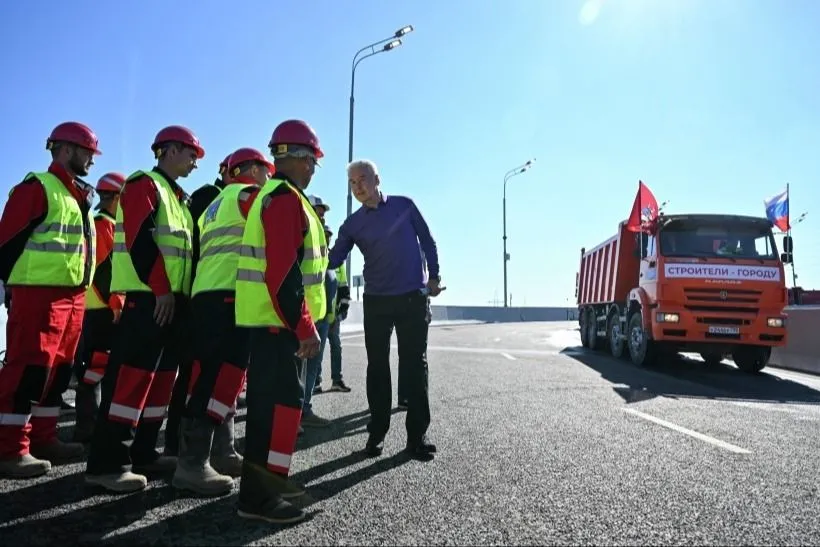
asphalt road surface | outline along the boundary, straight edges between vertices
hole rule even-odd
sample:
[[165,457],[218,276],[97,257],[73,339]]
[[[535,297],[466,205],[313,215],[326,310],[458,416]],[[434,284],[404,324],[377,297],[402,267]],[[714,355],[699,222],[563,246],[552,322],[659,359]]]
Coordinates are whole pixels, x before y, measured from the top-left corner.
[[[429,354],[433,424],[429,434],[440,450],[433,462],[408,461],[399,455],[405,440],[403,414],[396,412],[382,458],[367,461],[359,453],[366,439],[365,358],[362,335],[347,334],[344,341],[345,379],[354,392],[321,394],[314,399],[317,413],[337,420],[331,429],[307,432],[296,455],[294,475],[308,484],[311,498],[304,501],[312,518],[289,529],[257,524],[236,517],[236,493],[218,499],[199,499],[176,493],[164,478],[155,479],[145,492],[123,497],[104,494],[83,484],[81,463],[56,467],[49,476],[30,482],[0,481],[0,543],[6,545],[87,544],[91,543],[200,545],[525,544],[711,544],[792,545],[816,543],[820,533],[817,469],[820,451],[820,378],[770,369],[751,377],[729,365],[709,369],[700,361],[682,358],[650,370],[581,349],[572,323],[520,323],[439,327],[431,330]],[[72,421],[67,418],[60,435],[69,435]],[[240,414],[238,436],[244,436],[244,414]]]

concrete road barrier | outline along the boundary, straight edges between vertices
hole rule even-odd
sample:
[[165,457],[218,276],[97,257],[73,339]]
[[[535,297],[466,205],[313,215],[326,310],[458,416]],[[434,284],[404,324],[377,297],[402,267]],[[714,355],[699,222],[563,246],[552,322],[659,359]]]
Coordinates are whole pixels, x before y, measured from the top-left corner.
[[[577,320],[577,308],[559,307],[510,307],[506,308],[489,306],[451,306],[431,305],[432,320],[445,322],[460,321],[494,323],[518,322],[525,321],[560,321]],[[362,303],[353,301],[350,306],[347,321],[351,323],[363,323],[363,316]]]
[[770,365],[817,374],[820,374],[820,306],[797,306],[787,308],[788,320],[787,324],[788,334],[787,346],[781,348],[775,348],[770,361]]

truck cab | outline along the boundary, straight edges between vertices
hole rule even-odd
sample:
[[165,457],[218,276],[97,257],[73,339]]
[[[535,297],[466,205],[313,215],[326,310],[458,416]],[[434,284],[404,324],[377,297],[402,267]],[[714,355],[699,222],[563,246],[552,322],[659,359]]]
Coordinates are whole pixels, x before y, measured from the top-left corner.
[[787,340],[785,308],[788,302],[783,263],[791,260],[791,239],[788,235],[785,240],[786,253],[779,256],[770,221],[764,218],[728,215],[688,214],[661,216],[651,234],[637,235],[636,254],[640,261],[638,286],[630,291],[625,333],[632,358],[638,365],[662,352],[697,352],[709,363],[716,363],[729,354],[740,369],[756,373],[768,364],[772,347],[783,346]]

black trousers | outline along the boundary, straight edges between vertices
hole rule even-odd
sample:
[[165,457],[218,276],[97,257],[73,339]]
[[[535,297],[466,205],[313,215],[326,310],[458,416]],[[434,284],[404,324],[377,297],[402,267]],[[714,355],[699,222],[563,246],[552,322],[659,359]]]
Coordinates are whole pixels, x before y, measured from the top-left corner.
[[[283,330],[275,333],[266,328],[255,328],[250,330],[250,360],[247,372],[247,384],[246,399],[247,405],[245,459],[282,476],[289,475],[292,455],[295,449],[304,398],[305,372],[306,365],[294,355],[300,346],[293,332]],[[240,490],[245,487],[244,482],[240,486]]]
[[115,338],[118,325],[113,323],[114,313],[110,308],[86,309],[83,324],[83,328],[74,363],[74,372],[78,382],[83,382],[90,385],[95,385],[102,381],[109,358],[109,353]]
[[235,293],[231,291],[211,291],[197,294],[192,300],[193,322],[192,366],[191,379],[188,388],[185,415],[191,418],[209,418],[218,424],[224,422],[229,415],[235,412],[236,400],[243,386],[249,358],[249,330],[235,325]]
[[408,401],[406,424],[408,444],[417,444],[423,440],[431,421],[428,394],[428,365],[426,356],[428,331],[430,321],[429,298],[419,292],[415,291],[404,295],[391,296],[363,295],[365,343],[368,361],[367,372],[367,395],[371,418],[368,429],[372,439],[380,441],[385,437],[390,427],[392,395],[391,373],[389,364],[391,336],[395,327],[402,381],[402,394]]
[[156,445],[159,432],[166,415],[178,369],[188,351],[186,347],[189,315],[189,302],[183,295],[176,295],[173,321],[161,327],[154,321],[155,296],[147,292],[128,292],[118,331],[111,351],[108,366],[102,382],[102,399],[88,457],[87,472],[91,474],[108,474],[130,470],[133,464],[149,464],[157,458]]

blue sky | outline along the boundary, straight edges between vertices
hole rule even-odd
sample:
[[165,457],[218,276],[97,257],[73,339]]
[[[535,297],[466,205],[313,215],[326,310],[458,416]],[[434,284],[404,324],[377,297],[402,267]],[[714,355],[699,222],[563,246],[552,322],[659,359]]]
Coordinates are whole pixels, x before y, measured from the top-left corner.
[[[417,202],[437,238],[446,290],[438,300],[443,304],[483,304],[502,299],[501,197],[503,173],[535,156],[536,167],[508,183],[509,279],[513,305],[564,305],[572,301],[580,248],[601,243],[629,213],[640,178],[646,182],[669,212],[712,212],[764,215],[763,201],[791,183],[792,213],[811,212],[794,231],[797,268],[802,286],[820,289],[820,251],[808,236],[817,232],[820,213],[820,67],[815,58],[820,48],[820,4],[813,1],[693,0],[583,0],[377,2],[369,1],[288,3],[256,1],[217,1],[74,2],[4,3],[0,10],[0,47],[7,53],[0,62],[6,83],[0,109],[0,143],[7,156],[2,195],[28,171],[46,167],[45,139],[54,125],[69,118],[89,124],[98,133],[104,153],[89,175],[93,181],[110,169],[128,172],[153,165],[149,145],[159,127],[186,124],[198,134],[208,154],[182,186],[191,191],[215,177],[218,162],[232,149],[250,145],[264,150],[273,128],[286,117],[307,119],[319,133],[326,157],[309,190],[331,204],[330,225],[336,229],[345,215],[349,68],[355,51],[409,23],[416,27],[399,49],[364,60],[357,71],[354,155],[378,162],[385,192],[409,195]],[[361,257],[354,251],[353,271],[361,270]]]

